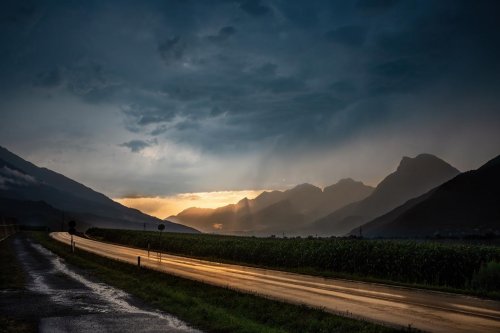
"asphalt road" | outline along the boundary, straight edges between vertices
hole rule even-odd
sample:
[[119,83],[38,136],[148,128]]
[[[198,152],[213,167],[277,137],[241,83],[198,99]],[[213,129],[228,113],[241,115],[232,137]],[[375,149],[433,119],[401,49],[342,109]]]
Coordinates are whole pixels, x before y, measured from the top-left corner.
[[[225,264],[163,254],[161,264],[156,253],[152,251],[149,259],[147,251],[75,237],[76,247],[93,253],[137,265],[137,257],[141,256],[141,265],[160,271],[214,285],[227,287],[293,303],[322,308],[333,313],[345,314],[376,322],[380,322],[395,326],[411,327],[432,332],[500,332],[500,302],[461,295],[337,279],[330,279],[236,265]],[[55,239],[70,245],[70,234],[61,232],[50,234]]]

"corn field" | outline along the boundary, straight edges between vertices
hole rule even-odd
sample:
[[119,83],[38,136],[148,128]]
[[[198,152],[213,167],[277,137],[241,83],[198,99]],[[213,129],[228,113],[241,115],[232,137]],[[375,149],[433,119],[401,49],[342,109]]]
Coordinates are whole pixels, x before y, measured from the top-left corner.
[[[500,261],[500,248],[493,246],[455,244],[402,240],[376,240],[333,238],[265,238],[196,234],[162,233],[161,250],[170,253],[214,260],[222,260],[283,269],[315,271],[319,274],[329,275],[333,273],[388,280],[397,282],[421,284],[459,288],[469,288],[472,278],[482,265],[492,261]],[[159,249],[159,232],[100,229],[90,229],[87,234],[101,240],[143,248],[147,248],[149,243],[152,249]]]

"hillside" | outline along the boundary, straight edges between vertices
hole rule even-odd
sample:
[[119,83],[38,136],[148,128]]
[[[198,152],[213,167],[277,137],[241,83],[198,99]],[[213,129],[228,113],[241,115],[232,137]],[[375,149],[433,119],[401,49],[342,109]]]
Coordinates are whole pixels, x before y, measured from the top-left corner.
[[463,173],[425,194],[406,203],[392,211],[362,226],[363,235],[370,237],[415,237],[444,236],[482,235],[490,233],[500,233],[500,155],[476,170]]
[[403,157],[397,169],[380,182],[371,195],[360,201],[350,204],[339,209],[325,217],[318,220],[308,227],[299,231],[302,233],[328,236],[332,235],[341,236],[375,218],[386,213],[411,199],[421,195],[452,178],[457,175],[459,171],[444,161],[430,154],[422,154],[413,158]]
[[[87,225],[131,229],[143,229],[145,223],[148,229],[154,229],[161,220],[145,214],[135,209],[128,208],[93,190],[69,178],[45,168],[40,168],[0,146],[0,198],[5,199],[16,200],[18,209],[16,216],[21,220],[25,214],[22,201],[26,207],[31,207],[29,202],[37,202],[42,201],[55,209],[66,212]],[[197,232],[194,229],[174,223],[165,222],[167,231],[186,232]],[[16,213],[10,209],[8,214],[12,215]]]

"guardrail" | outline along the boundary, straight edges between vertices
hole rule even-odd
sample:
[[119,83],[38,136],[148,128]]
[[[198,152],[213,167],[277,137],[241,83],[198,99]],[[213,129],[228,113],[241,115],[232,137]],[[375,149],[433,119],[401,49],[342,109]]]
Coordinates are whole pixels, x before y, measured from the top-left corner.
[[0,242],[6,239],[11,235],[19,231],[19,225],[13,221],[15,219],[9,218],[0,217]]

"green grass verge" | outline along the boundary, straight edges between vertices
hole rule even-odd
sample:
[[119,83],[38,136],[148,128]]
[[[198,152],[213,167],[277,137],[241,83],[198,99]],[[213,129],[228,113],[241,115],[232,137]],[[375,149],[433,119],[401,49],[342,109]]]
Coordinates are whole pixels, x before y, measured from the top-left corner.
[[[25,288],[26,276],[17,258],[13,247],[14,235],[0,242],[0,291],[4,291],[8,290],[20,292]],[[36,323],[31,322],[27,322],[18,318],[12,318],[0,313],[0,332],[18,332],[20,333],[35,332]]]
[[432,290],[465,294],[500,299],[500,291],[487,285],[472,285],[481,267],[491,262],[500,261],[500,247],[470,244],[441,243],[428,241],[352,239],[340,238],[265,238],[196,234],[163,233],[160,245],[158,232],[104,229],[93,228],[87,231],[88,235],[99,240],[145,249],[150,242],[151,248],[159,248],[168,253],[208,260],[274,269],[305,274],[365,281]]
[[113,286],[126,291],[142,300],[148,304],[172,314],[202,330],[209,332],[277,332],[393,332],[402,331],[363,321],[331,314],[321,310],[289,304],[235,291],[225,288],[216,287],[146,269],[139,269],[135,266],[104,258],[81,250],[74,254],[69,253],[69,247],[52,239],[46,234],[42,233],[32,233],[33,238],[47,248],[65,259],[68,263],[84,269],[100,280]]
[[0,289],[23,289],[25,284],[25,276],[20,264],[17,259],[14,249],[12,245],[14,235],[0,242]]

